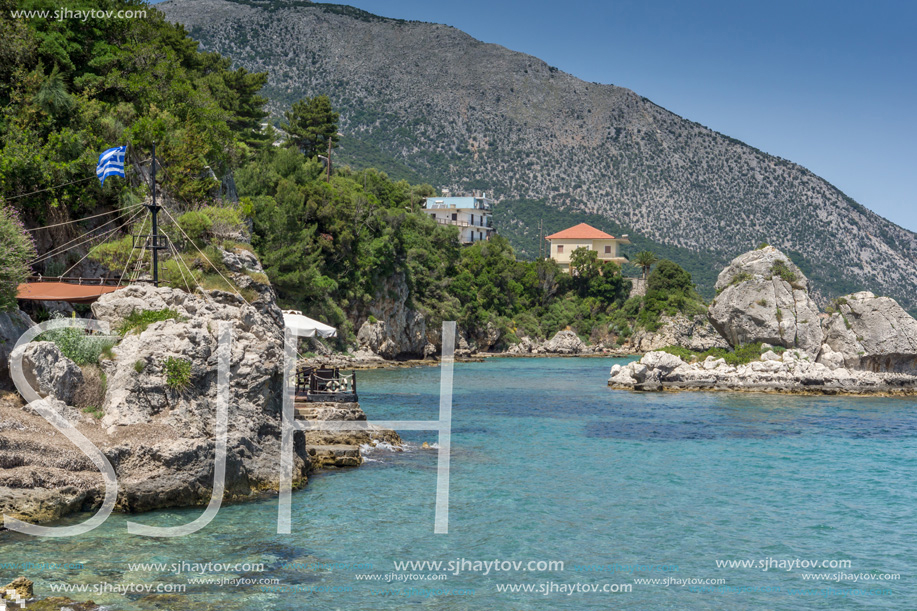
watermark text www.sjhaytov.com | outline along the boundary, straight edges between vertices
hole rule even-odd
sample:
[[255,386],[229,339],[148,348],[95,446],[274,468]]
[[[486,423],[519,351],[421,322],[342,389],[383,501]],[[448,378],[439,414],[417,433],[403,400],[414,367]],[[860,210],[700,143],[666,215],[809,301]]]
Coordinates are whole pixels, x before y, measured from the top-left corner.
[[53,10],[10,10],[11,16],[15,19],[50,19],[56,21],[72,20],[87,21],[91,19],[124,19],[145,18],[148,12],[144,9],[134,10],[100,10],[96,9],[76,10],[64,7]]

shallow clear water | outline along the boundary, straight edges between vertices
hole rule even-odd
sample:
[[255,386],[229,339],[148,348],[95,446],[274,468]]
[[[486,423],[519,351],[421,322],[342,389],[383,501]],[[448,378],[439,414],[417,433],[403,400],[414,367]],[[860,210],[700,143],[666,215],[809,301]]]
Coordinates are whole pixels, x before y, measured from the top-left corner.
[[[549,609],[911,609],[917,607],[917,403],[913,399],[785,396],[732,393],[676,393],[642,394],[608,390],[605,382],[614,359],[551,359],[499,359],[456,365],[449,535],[433,535],[437,452],[416,449],[423,441],[436,442],[435,433],[403,433],[415,449],[401,454],[375,452],[365,467],[319,475],[293,497],[293,535],[276,535],[277,499],[224,507],[210,526],[193,536],[163,541],[127,535],[124,516],[112,516],[102,528],[75,539],[47,540],[0,533],[0,583],[23,572],[35,580],[37,593],[48,595],[52,584],[185,584],[188,592],[177,598],[139,594],[72,594],[123,609]],[[359,373],[362,405],[372,419],[432,420],[438,418],[439,369],[419,368]],[[356,575],[431,573],[427,571],[395,570],[394,561],[564,561],[564,570],[449,572],[445,581],[367,582]],[[203,578],[273,578],[300,591],[262,591],[262,585],[187,585],[202,575],[172,570],[129,571],[128,563],[182,563],[264,563],[264,570],[207,573]],[[717,560],[850,561],[846,568],[717,568]],[[201,509],[154,512],[130,519],[159,526],[194,520]],[[805,580],[802,574],[900,574],[895,581]],[[82,570],[6,570],[8,562],[82,562]],[[725,579],[711,590],[692,586],[634,583],[634,579]],[[632,592],[537,593],[552,587],[631,585]],[[535,593],[498,593],[498,585],[534,585]],[[431,589],[467,589],[431,596]],[[606,570],[576,570],[598,564]]]

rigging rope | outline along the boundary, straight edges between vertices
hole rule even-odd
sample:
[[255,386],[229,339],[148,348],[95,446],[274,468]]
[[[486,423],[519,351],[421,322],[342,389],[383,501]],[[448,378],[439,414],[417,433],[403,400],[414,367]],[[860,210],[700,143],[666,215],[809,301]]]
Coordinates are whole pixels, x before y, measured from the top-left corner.
[[143,257],[147,248],[147,243],[145,240],[143,247],[132,272],[131,279],[130,277],[129,283],[135,282],[139,277],[140,273],[142,269]]
[[30,232],[53,228],[80,222],[119,212],[126,213],[131,211],[145,204],[139,203],[121,210],[115,210],[91,216],[52,225],[47,225],[31,229],[25,230],[26,233]]
[[[135,250],[137,249],[132,245],[132,247],[119,280],[118,284],[121,285],[124,277],[129,266]],[[145,217],[141,222],[140,230],[140,234],[142,235],[146,223],[147,217]]]
[[177,222],[167,208],[161,206],[162,210],[166,213],[173,223],[185,237],[220,276],[226,283],[230,290],[242,299],[247,305],[251,305],[245,297],[235,289],[233,284],[231,283],[194,242]]
[[[78,261],[64,272],[60,277],[64,277],[68,273],[76,267],[92,253],[91,252],[103,244],[101,242],[90,248],[84,256]],[[137,211],[133,216],[120,226],[112,229],[102,236],[95,236],[98,237],[106,237],[131,223],[131,222],[144,211]]]
[[[175,260],[183,281],[185,283],[188,293],[193,294],[185,277],[185,274],[182,265],[183,261],[180,256],[176,247],[168,234],[162,232],[166,239],[174,255]],[[200,286],[196,281],[192,273],[192,280]]]
[[11,197],[4,197],[5,200],[8,201],[36,194],[66,186],[83,182],[90,180],[97,179],[96,175],[86,178],[43,189],[20,195]]
[[[29,262],[29,265],[33,265],[73,249],[85,243],[93,240],[95,236],[90,235],[90,237],[86,238],[87,234],[83,234],[62,245],[58,246]],[[122,212],[122,214],[104,223],[92,231],[94,231],[113,223],[130,214],[131,208]],[[69,245],[79,240],[83,240],[72,246]]]

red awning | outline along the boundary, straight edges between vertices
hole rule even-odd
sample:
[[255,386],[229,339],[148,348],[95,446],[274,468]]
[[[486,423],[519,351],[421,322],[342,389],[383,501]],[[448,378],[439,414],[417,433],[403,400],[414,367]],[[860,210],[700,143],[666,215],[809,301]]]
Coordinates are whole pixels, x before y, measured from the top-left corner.
[[41,301],[65,301],[71,303],[91,303],[97,300],[101,295],[113,292],[123,287],[120,286],[112,286],[81,284],[75,284],[60,282],[36,282],[19,284],[18,289],[17,299]]

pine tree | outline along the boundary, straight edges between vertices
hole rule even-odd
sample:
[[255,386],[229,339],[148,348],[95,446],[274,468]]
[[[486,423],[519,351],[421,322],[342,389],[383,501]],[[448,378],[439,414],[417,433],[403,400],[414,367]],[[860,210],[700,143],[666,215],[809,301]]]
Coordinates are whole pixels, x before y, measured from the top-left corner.
[[332,146],[336,146],[339,139],[337,132],[338,126],[339,114],[333,110],[328,96],[322,95],[295,102],[285,114],[288,123],[284,128],[292,137],[293,141],[307,157],[314,157],[326,149],[330,138]]

